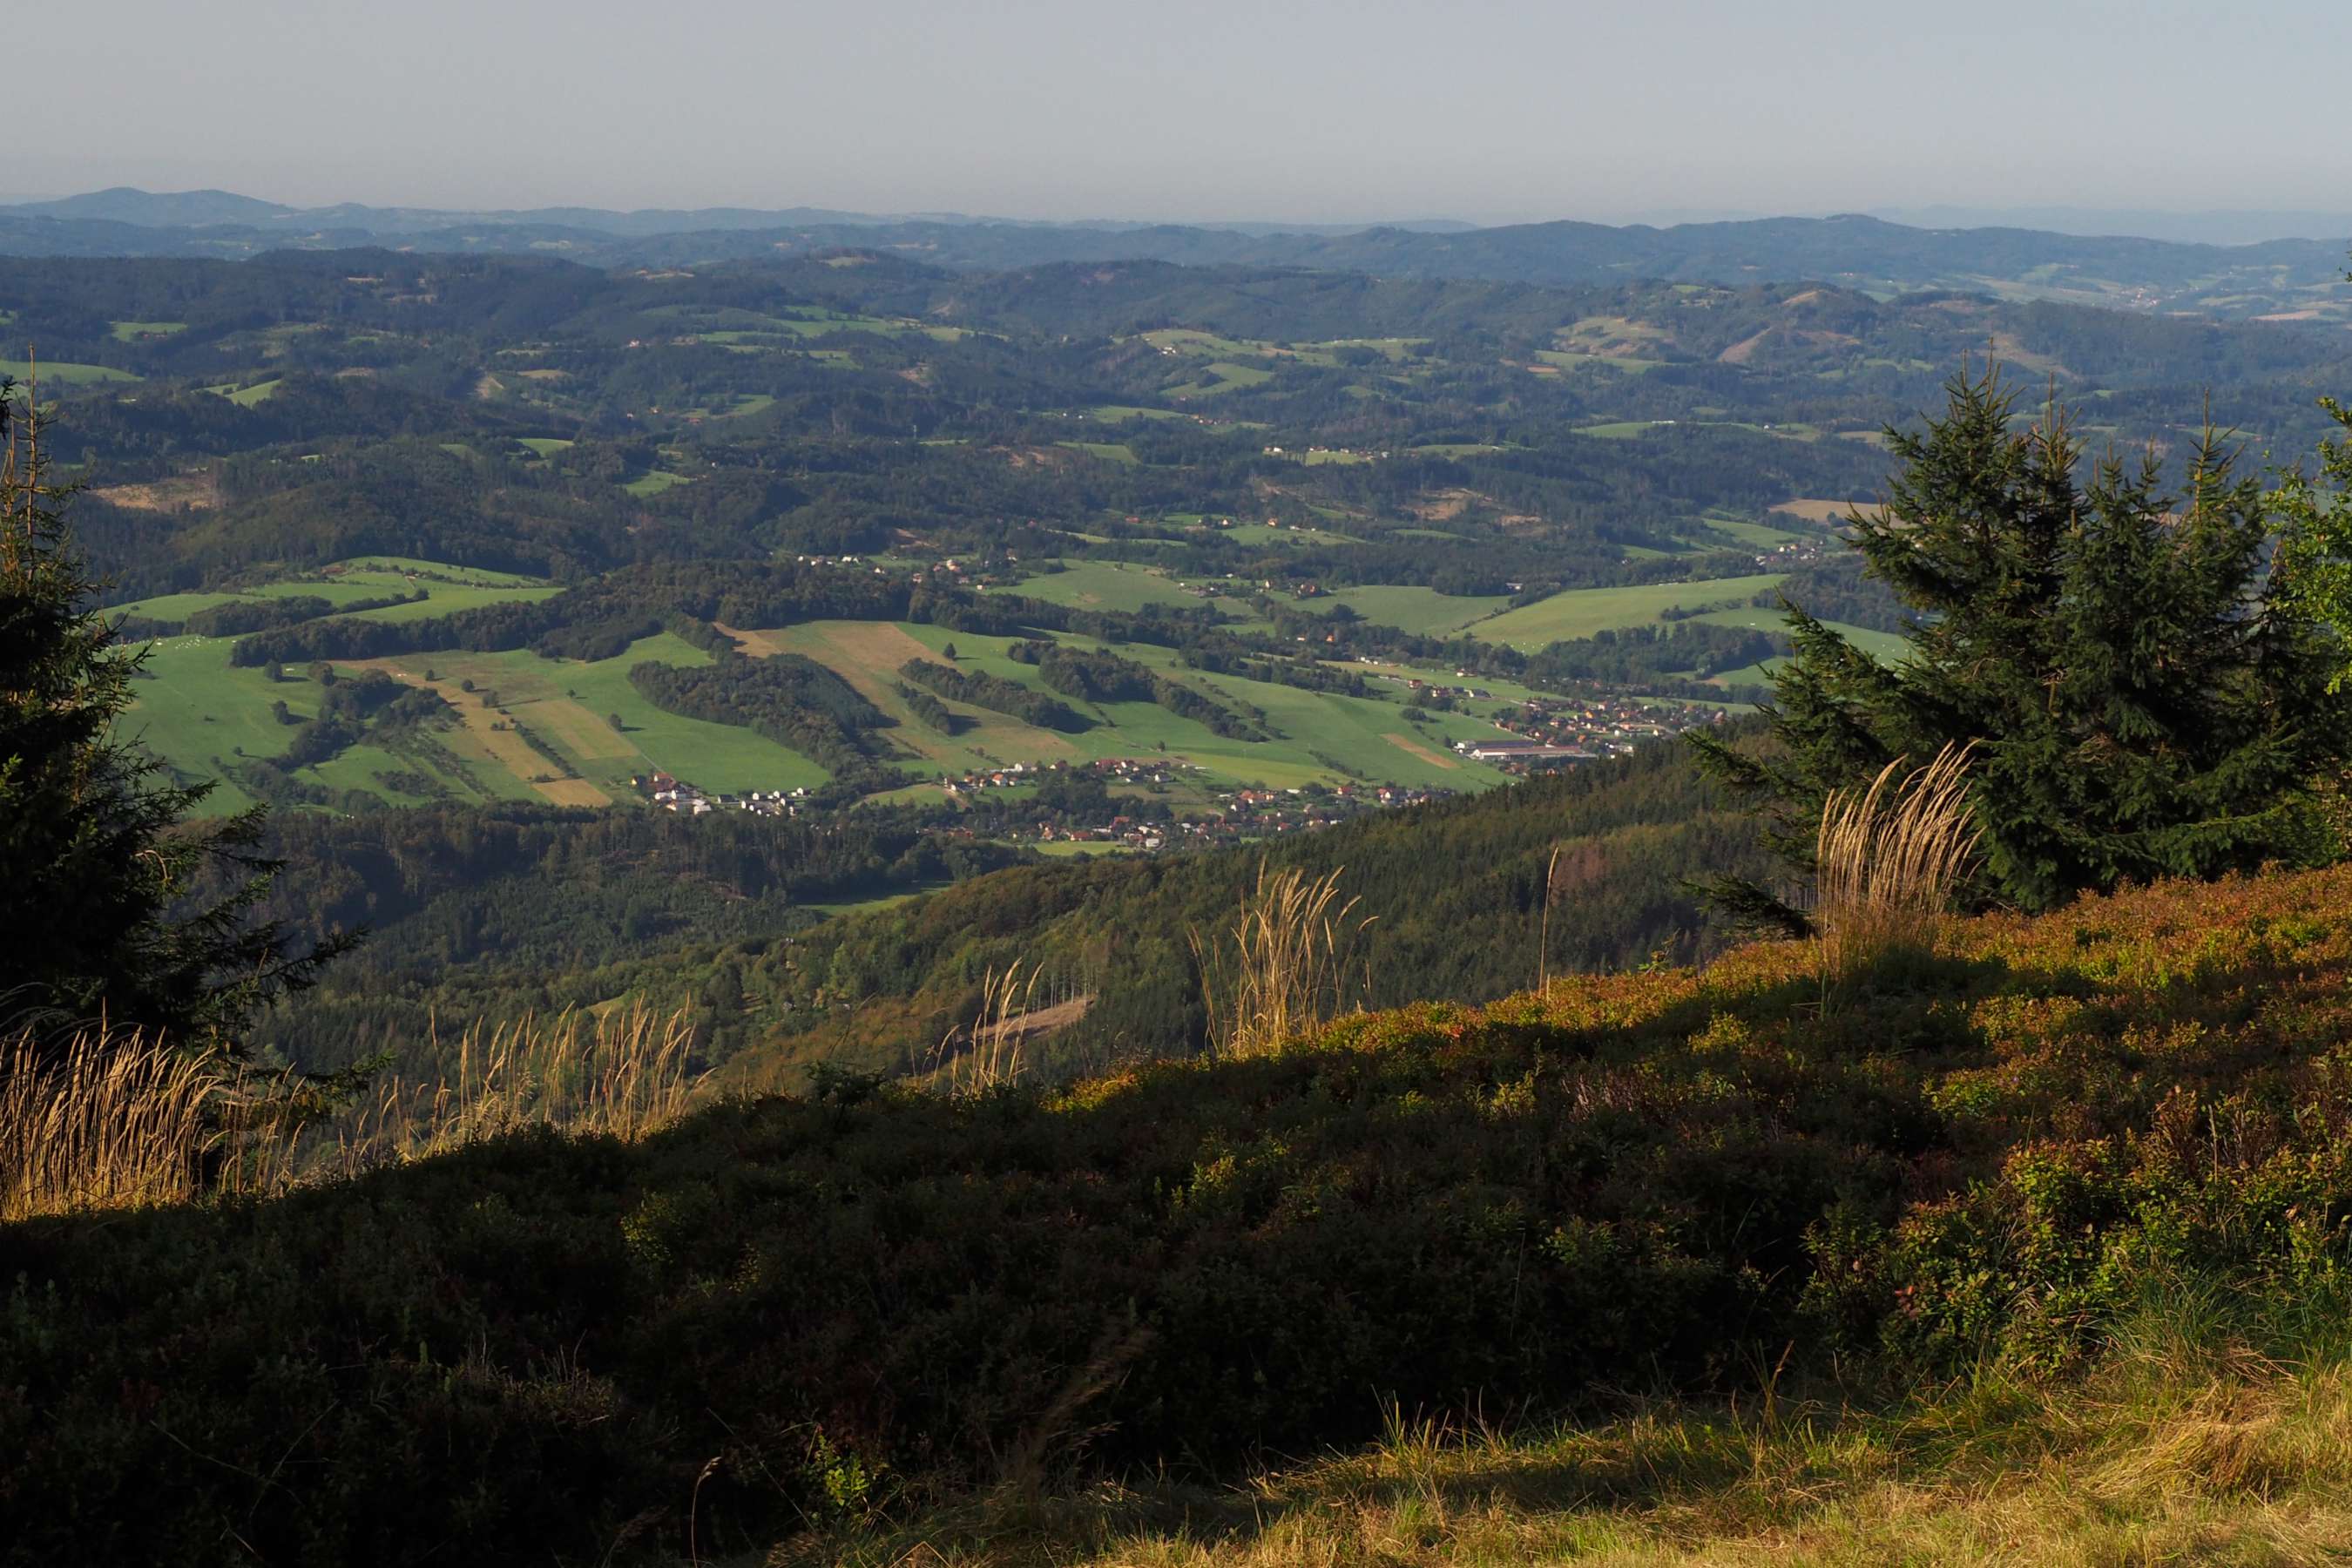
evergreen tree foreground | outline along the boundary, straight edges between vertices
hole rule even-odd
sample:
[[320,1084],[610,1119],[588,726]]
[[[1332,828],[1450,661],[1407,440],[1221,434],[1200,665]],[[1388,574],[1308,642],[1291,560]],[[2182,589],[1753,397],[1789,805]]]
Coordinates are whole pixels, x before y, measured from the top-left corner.
[[206,821],[196,816],[212,785],[179,786],[124,731],[142,654],[126,650],[96,605],[98,587],[70,543],[61,509],[73,491],[45,483],[37,405],[17,403],[14,383],[0,378],[0,928],[9,932],[5,968],[0,968],[0,1028],[53,1043],[96,1026],[155,1032],[196,1050],[236,1052],[238,1027],[276,995],[305,986],[350,938],[300,945],[260,911],[276,864],[257,853],[266,808]]
[[[2027,431],[2012,428],[2013,397],[1990,368],[1950,383],[1947,411],[1918,433],[1887,432],[1900,470],[1881,509],[1850,514],[1851,542],[1913,616],[1907,655],[1883,664],[1794,605],[1788,606],[1794,657],[1778,674],[1763,745],[1696,735],[1704,767],[1743,796],[1768,803],[1771,842],[1795,868],[1808,868],[1822,803],[1830,791],[1865,781],[1897,757],[1923,763],[1948,743],[1979,742],[1972,763],[1973,807],[1985,837],[1978,894],[2029,910],[2047,910],[2080,892],[2168,876],[2201,877],[2324,857],[2329,842],[2313,788],[2347,753],[2346,707],[2330,682],[2339,658],[2321,622],[2267,570],[2277,503],[2209,430],[2186,455],[2180,494],[2166,494],[2158,456],[2090,461],[2056,403]],[[1715,889],[1727,909],[1749,920],[1802,931],[1806,920],[1783,896],[1753,881],[1726,880]]]

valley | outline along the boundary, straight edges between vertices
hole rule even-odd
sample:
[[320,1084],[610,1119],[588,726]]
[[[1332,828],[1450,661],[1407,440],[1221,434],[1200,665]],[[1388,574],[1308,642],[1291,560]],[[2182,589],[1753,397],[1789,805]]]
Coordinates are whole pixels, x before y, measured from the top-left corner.
[[[2210,398],[2267,442],[2316,432],[2315,392],[2352,381],[2352,344],[2329,320],[2152,317],[1994,291],[1873,292],[1839,282],[1535,282],[1125,260],[987,270],[849,245],[824,253],[650,267],[378,249],[218,259],[0,259],[0,310],[46,327],[42,396],[55,404],[44,449],[82,485],[73,514],[125,643],[143,651],[123,731],[216,814],[268,806],[292,862],[278,896],[289,919],[371,924],[386,966],[443,957],[410,1000],[504,1009],[516,948],[450,932],[457,889],[415,905],[372,870],[359,904],[296,894],[320,846],[413,813],[429,838],[477,814],[592,812],[799,826],[898,845],[870,870],[780,897],[768,871],[719,858],[688,889],[563,859],[473,900],[544,905],[551,951],[524,994],[601,1006],[630,994],[744,996],[703,1023],[712,1056],[784,1080],[826,1053],[906,1050],[960,1001],[976,950],[934,995],[919,975],[860,982],[876,1000],[843,1038],[807,984],[731,949],[708,896],[799,931],[866,906],[893,933],[946,901],[940,855],[1109,877],[1097,864],[1361,833],[1552,770],[1584,771],[1750,714],[1790,655],[1784,599],[1883,659],[1902,657],[1903,611],[1854,567],[1843,519],[1884,494],[1886,449],[1987,343],[2090,412],[2099,437],[2178,463]],[[1606,899],[1570,921],[1590,963],[1665,942],[1694,956],[1723,939],[1679,890],[1633,918]],[[323,1061],[341,1019],[386,1016],[378,967],[364,963],[265,1030],[273,1049]],[[1654,861],[1748,854],[1710,830],[1626,855],[1608,883],[1626,892]],[[1114,997],[1044,1050],[1081,1059],[1142,1016]],[[1469,963],[1441,983],[1419,952],[1421,984],[1483,999],[1519,966]],[[1074,942],[1057,961],[1074,987],[1106,992],[1105,959]],[[629,908],[619,942],[583,930],[614,898]],[[1162,995],[1151,1037],[1198,1020]],[[1065,945],[1026,920],[1024,945]]]
[[14,7],[1,29],[17,90],[0,214],[0,1568],[2293,1568],[2352,1562],[2352,237],[2346,5],[1360,5],[1329,0],[311,5],[91,0]]

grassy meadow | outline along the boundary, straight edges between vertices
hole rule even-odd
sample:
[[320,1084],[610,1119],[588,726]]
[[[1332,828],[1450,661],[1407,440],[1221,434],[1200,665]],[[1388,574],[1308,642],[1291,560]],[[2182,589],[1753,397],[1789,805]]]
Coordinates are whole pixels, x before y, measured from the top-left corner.
[[1003,714],[952,701],[946,705],[967,726],[957,736],[942,736],[916,719],[897,692],[898,670],[910,658],[942,660],[945,647],[955,646],[959,668],[990,674],[1031,689],[1048,692],[1035,668],[1004,656],[1014,638],[960,633],[915,623],[817,622],[745,635],[745,651],[800,653],[831,668],[874,704],[901,721],[890,738],[923,756],[916,771],[959,773],[1009,764],[1150,757],[1203,770],[1191,781],[1205,785],[1262,784],[1276,787],[1357,780],[1471,790],[1498,783],[1500,772],[1449,752],[1452,741],[1493,735],[1492,726],[1461,714],[1433,714],[1418,729],[1402,718],[1402,698],[1361,699],[1209,674],[1181,668],[1172,649],[1122,644],[1120,655],[1242,712],[1261,709],[1280,739],[1255,742],[1218,736],[1203,725],[1148,701],[1070,704],[1097,723],[1077,734],[1041,730]]
[[143,379],[132,373],[107,366],[62,361],[31,361],[0,358],[0,376],[13,377],[18,381],[50,381],[78,385],[109,383],[135,383]]
[[1782,574],[1763,574],[1719,579],[1564,591],[1535,604],[1505,612],[1476,624],[1472,635],[1533,652],[1555,641],[1589,637],[1601,630],[1655,623],[1670,608],[1695,611],[1714,607],[1746,606],[1749,599],[1782,582]]
[[395,622],[435,617],[487,605],[546,598],[561,590],[544,581],[517,574],[406,558],[366,557],[341,563],[330,571],[260,584],[243,590],[174,594],[109,606],[110,612],[165,621],[181,620],[198,611],[248,599],[317,597],[339,606],[354,602],[425,591],[426,600],[357,612],[358,618]]
[[1162,571],[1133,563],[1074,560],[1063,563],[1064,570],[1025,578],[1013,590],[1024,597],[1077,608],[1134,613],[1154,604],[1178,608],[1197,607],[1203,601],[1182,591],[1178,579]]
[[[1120,653],[1255,720],[1271,739],[1233,740],[1147,701],[1089,708],[1095,727],[1075,736],[1036,729],[1003,715],[952,704],[960,732],[943,736],[919,721],[895,690],[899,666],[955,642],[969,666],[1043,690],[1037,670],[1003,657],[1011,638],[953,635],[915,623],[819,623],[740,631],[748,652],[801,652],[843,676],[898,724],[889,734],[909,783],[1008,764],[1152,756],[1200,770],[1183,781],[1201,789],[1358,782],[1476,790],[1504,776],[1453,752],[1454,742],[1491,738],[1490,710],[1403,720],[1404,688],[1376,686],[1370,699],[1315,692],[1184,668],[1169,650],[1123,644]],[[444,691],[460,721],[404,741],[396,755],[372,741],[293,773],[299,783],[405,804],[436,799],[539,798],[589,806],[625,800],[629,777],[659,768],[718,791],[819,786],[831,775],[813,760],[744,729],[667,714],[639,696],[626,679],[630,666],[647,659],[698,666],[704,652],[666,634],[594,664],[547,660],[527,651],[415,653],[356,663]],[[247,764],[285,754],[293,730],[270,715],[278,700],[295,722],[315,714],[306,672],[278,685],[229,664],[231,639],[166,638],[153,648],[136,717],[146,743],[184,777],[220,780],[217,805],[247,804],[237,775]],[[1347,586],[1298,605],[1311,615],[1345,605],[1365,620],[1436,637],[1462,632],[1529,649],[1610,627],[1650,624],[1668,608],[1727,605],[1701,613],[1719,624],[1777,627],[1778,615],[1745,602],[1780,578],[1767,574],[1700,582],[1565,592],[1515,610],[1500,596],[1457,597],[1413,585]],[[308,595],[338,605],[424,590],[426,599],[354,612],[362,619],[410,622],[488,605],[544,599],[561,589],[524,575],[374,555],[243,589],[167,595],[113,606],[123,613],[169,622],[230,603]],[[1201,605],[1174,575],[1140,563],[1078,559],[1018,585],[1024,597],[1107,613]],[[1224,531],[1276,541],[1342,541],[1337,531],[1245,526]],[[1874,652],[1892,652],[1900,639],[1861,632],[1856,640]],[[1485,679],[1498,703],[1538,695]],[[1762,678],[1770,662],[1718,678],[1727,684]],[[1227,605],[1230,625],[1257,625],[1236,599]],[[526,445],[555,451],[553,438],[528,438]],[[1413,672],[1444,682],[1450,670]]]

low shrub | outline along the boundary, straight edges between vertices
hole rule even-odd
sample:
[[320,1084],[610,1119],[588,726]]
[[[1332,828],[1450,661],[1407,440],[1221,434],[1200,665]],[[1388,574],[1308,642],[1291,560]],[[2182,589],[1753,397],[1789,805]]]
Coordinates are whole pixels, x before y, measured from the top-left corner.
[[808,1096],[723,1101],[638,1142],[530,1130],[269,1202],[226,1201],[0,1227],[0,1553],[24,1560],[409,1562],[442,1548],[478,1558],[590,1563],[683,1555],[760,1550],[806,1520],[898,1506],[1066,1463],[1223,1470],[1373,1436],[1384,1407],[1567,1412],[1642,1390],[1738,1390],[1779,1363],[1947,1372],[1992,1351],[2051,1369],[2093,1355],[2114,1315],[2191,1264],[2278,1306],[2337,1300],[2352,1184],[2346,1129],[2352,870],[2126,892],[2044,918],[1954,921],[1937,959],[1825,1015],[1803,944],[1742,949],[1711,968],[1582,979],[1481,1009],[1433,1005],[1349,1017],[1263,1056],[1145,1066],[1083,1083],[944,1096],[840,1073]]

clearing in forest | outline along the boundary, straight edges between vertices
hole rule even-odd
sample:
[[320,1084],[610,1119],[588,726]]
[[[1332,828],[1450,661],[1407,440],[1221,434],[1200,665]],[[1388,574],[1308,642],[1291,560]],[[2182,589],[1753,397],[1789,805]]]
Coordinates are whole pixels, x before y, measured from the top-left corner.
[[608,718],[599,717],[578,702],[568,699],[548,699],[532,705],[531,717],[536,721],[542,721],[562,743],[583,759],[609,759],[637,755],[637,748],[614,729]]
[[1553,642],[1591,637],[1598,631],[1655,624],[1668,609],[1687,612],[1746,605],[1755,595],[1779,585],[1784,574],[1761,574],[1736,577],[1566,591],[1477,623],[1469,631],[1480,640],[1503,643],[1532,652]]
[[409,685],[441,690],[462,722],[469,737],[495,761],[548,801],[557,805],[599,806],[611,804],[611,796],[585,779],[548,778],[556,766],[510,727],[512,721],[498,710],[483,705],[479,695],[444,689],[448,682],[427,682],[421,674],[390,659],[338,662],[339,666],[358,669],[377,669]]
[[1770,509],[1813,523],[1831,524],[1842,521],[1854,503],[1847,500],[1819,498],[1800,498],[1782,502]]
[[963,721],[964,727],[953,737],[940,734],[914,715],[906,700],[897,693],[899,668],[910,659],[947,662],[894,622],[809,622],[782,630],[761,632],[727,629],[747,654],[761,657],[782,653],[801,654],[837,674],[863,697],[900,723],[887,734],[892,742],[929,762],[958,773],[1000,762],[1047,762],[1077,758],[1084,753],[1066,737],[997,712],[951,701],[947,706]]

